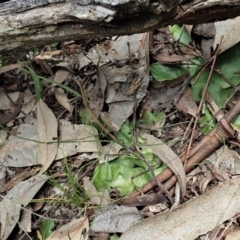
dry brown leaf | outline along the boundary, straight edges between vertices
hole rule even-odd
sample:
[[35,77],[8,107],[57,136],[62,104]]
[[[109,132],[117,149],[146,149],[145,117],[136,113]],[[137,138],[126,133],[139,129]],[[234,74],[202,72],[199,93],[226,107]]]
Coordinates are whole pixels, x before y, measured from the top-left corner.
[[220,42],[220,39],[224,36],[222,43],[220,47],[220,51],[219,53],[223,52],[236,44],[240,41],[239,34],[235,34],[238,33],[240,30],[240,26],[239,21],[240,23],[240,17],[238,17],[234,19],[228,19],[224,21],[219,21],[214,23],[216,30],[216,34],[214,42],[214,48],[216,48]]
[[[124,59],[129,58],[129,54],[133,55],[137,52],[139,55],[139,65],[135,71],[132,69],[125,67],[120,68],[116,71],[117,75],[111,79],[113,72],[111,72],[111,75],[106,74],[106,68],[105,72],[107,80],[115,84],[108,84],[106,94],[106,101],[109,105],[109,113],[103,112],[101,114],[101,118],[105,124],[109,126],[113,131],[118,131],[129,116],[132,115],[134,106],[137,107],[140,101],[146,96],[147,92],[147,88],[149,83],[148,64],[148,54],[144,54],[149,52],[148,47],[149,38],[147,33],[144,34],[137,34],[129,36],[124,36],[117,39],[113,44],[110,51],[118,53],[120,60]],[[132,79],[139,79],[140,86],[134,86],[134,91],[130,91],[131,83]],[[129,49],[128,47],[127,42],[129,43]]]
[[172,211],[157,215],[142,221],[131,228],[120,237],[120,240],[127,240],[131,239],[138,240],[154,240],[179,239],[190,240],[195,239],[200,235],[202,235],[231,218],[240,211],[239,207],[240,205],[240,200],[239,196],[240,192],[240,176],[225,182],[206,193],[192,200]]
[[27,205],[42,186],[48,178],[46,175],[39,174],[27,180],[20,182],[17,184],[10,190],[9,191],[6,196],[4,196],[2,201],[1,202],[1,209],[0,220],[1,226],[0,239],[3,240],[7,239],[10,234],[18,221],[19,221],[20,213],[21,209]]
[[18,95],[17,100],[14,102],[14,106],[12,103],[8,112],[4,114],[0,114],[0,124],[4,124],[12,120],[20,113],[22,104],[22,93],[19,92]]
[[186,188],[186,175],[181,161],[177,155],[172,151],[170,147],[169,147],[163,142],[159,139],[153,136],[146,133],[142,133],[141,135],[145,140],[146,138],[146,143],[148,148],[151,148],[152,152],[160,158],[160,160],[167,164],[167,165],[175,174],[179,182],[182,194],[184,195]]
[[60,142],[57,153],[56,160],[61,159],[68,156],[71,156],[77,153],[97,152],[101,152],[101,145],[99,144],[98,137],[98,133],[96,129],[92,126],[90,126],[82,124],[78,125],[79,124],[73,124],[70,122],[65,120],[60,120],[59,122],[59,126],[60,136],[59,138]]
[[[91,225],[91,230],[97,232],[124,232],[132,226],[143,219],[143,216],[136,207],[119,206],[115,204],[114,205],[110,205],[103,208],[98,211]],[[133,238],[128,238],[131,239],[135,239]]]
[[89,106],[92,110],[95,116],[98,118],[100,113],[102,110],[104,102],[105,96],[105,92],[106,86],[107,84],[106,79],[101,69],[99,68],[96,69],[97,75],[97,79],[94,86],[88,95],[89,101]]
[[[55,82],[62,83],[69,77],[70,73],[69,71],[65,70],[64,70],[60,69],[62,70],[57,70],[56,74],[55,72],[54,80]],[[54,83],[53,85],[55,85]]]
[[23,231],[26,232],[31,232],[32,230],[32,210],[31,205],[27,205],[22,211],[21,215],[20,220],[18,223],[19,228]]
[[93,184],[89,179],[88,177],[84,177],[83,180],[83,186],[87,195],[90,199],[92,203],[96,204],[103,207],[109,205],[111,202],[111,198],[109,194],[108,190],[105,189],[103,192],[98,192],[94,185]]
[[[23,92],[23,106],[22,106],[20,114],[17,117],[17,118],[21,118],[29,114],[34,108],[36,103],[36,99],[34,95],[29,91],[31,90],[25,90],[27,91]],[[25,122],[26,124],[26,121]]]
[[36,165],[37,163],[37,156],[38,144],[36,143],[37,139],[37,133],[36,126],[28,124],[21,124],[17,129],[17,131],[16,136],[12,135],[4,142],[3,146],[1,146],[0,157],[0,164],[6,166],[18,167],[22,167]]
[[103,146],[101,154],[97,153],[96,158],[98,158],[99,163],[102,163],[111,161],[117,158],[118,156],[119,151],[122,149],[122,146],[117,143],[113,142],[111,142],[111,143],[105,146]]
[[40,156],[37,158],[39,162],[43,167],[43,169],[45,172],[54,160],[56,156],[58,147],[57,143],[48,144],[49,142],[53,142],[57,137],[58,136],[57,132],[58,124],[55,116],[45,103],[44,103],[41,98],[37,104],[37,120],[38,136],[39,144],[39,152]]
[[187,87],[187,90],[182,94],[177,103],[175,103],[175,104],[178,109],[186,114],[189,114],[193,116],[194,117],[196,117],[198,109],[193,97],[191,91],[189,87]]
[[236,228],[236,229],[230,232],[226,235],[225,240],[239,240],[240,232],[240,228]]
[[67,110],[71,113],[72,113],[74,107],[70,103],[66,93],[65,94],[64,89],[60,88],[56,88],[55,91],[55,96],[59,103]]
[[10,71],[14,69],[19,68],[19,70],[22,66],[21,63],[16,63],[18,64],[13,64],[1,67],[0,70],[0,74]]
[[46,240],[70,240],[68,239],[75,240],[84,240],[88,239],[89,226],[89,222],[87,217],[83,217],[79,219],[76,219],[61,227],[51,234]]

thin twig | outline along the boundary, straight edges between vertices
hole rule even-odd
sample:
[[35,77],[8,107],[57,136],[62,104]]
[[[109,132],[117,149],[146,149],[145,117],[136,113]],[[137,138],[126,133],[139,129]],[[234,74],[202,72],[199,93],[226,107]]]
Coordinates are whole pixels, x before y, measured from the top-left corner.
[[[185,167],[187,160],[189,155],[190,149],[191,148],[194,136],[194,132],[197,126],[197,125],[202,107],[205,100],[205,96],[213,73],[216,61],[220,48],[221,47],[218,47],[215,53],[206,65],[203,67],[201,73],[212,61],[212,64],[210,72],[204,89],[203,88],[202,97],[200,103],[198,107],[198,109],[197,113],[193,127],[191,137],[190,135],[190,139],[187,150],[185,155],[184,166]],[[221,44],[221,41],[220,42]]]

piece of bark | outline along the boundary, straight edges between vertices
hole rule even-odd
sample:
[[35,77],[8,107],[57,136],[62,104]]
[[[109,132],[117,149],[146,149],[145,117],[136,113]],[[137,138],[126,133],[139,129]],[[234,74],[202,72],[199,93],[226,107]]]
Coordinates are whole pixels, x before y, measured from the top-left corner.
[[[184,23],[193,24],[208,22],[230,18],[240,15],[240,0],[218,1],[209,2],[204,1],[162,0],[146,0],[142,1],[124,0],[105,0],[104,2],[99,0],[50,0],[13,0],[0,3],[0,53],[4,51],[4,58],[11,57],[19,60],[19,57],[26,54],[26,50],[33,50],[34,48],[55,42],[60,42],[68,40],[89,39],[118,35],[125,35],[148,31],[172,24],[180,24]],[[5,56],[9,52],[8,56]]]

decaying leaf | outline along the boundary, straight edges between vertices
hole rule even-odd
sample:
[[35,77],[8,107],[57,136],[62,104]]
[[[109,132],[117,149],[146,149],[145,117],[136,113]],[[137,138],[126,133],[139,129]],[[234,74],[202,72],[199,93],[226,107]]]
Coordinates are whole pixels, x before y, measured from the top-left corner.
[[60,88],[56,88],[55,91],[55,96],[59,103],[67,110],[71,113],[72,113],[73,109],[72,103],[71,105],[69,101],[69,100],[66,93],[65,94],[64,89]]
[[170,147],[169,147],[163,142],[159,139],[153,136],[146,133],[142,133],[141,136],[142,137],[146,140],[146,143],[149,148],[151,148],[152,152],[160,158],[160,160],[167,164],[168,167],[175,173],[178,180],[179,181],[182,194],[184,195],[186,188],[186,175],[181,161],[177,155],[172,151]]
[[54,160],[57,153],[57,149],[58,147],[57,143],[52,143],[58,136],[57,132],[58,124],[55,116],[45,103],[40,99],[38,103],[37,104],[37,120],[38,136],[38,140],[42,143],[39,143],[39,163],[42,164],[44,170],[46,171],[53,161]]
[[[119,60],[128,59],[129,55],[133,55],[137,51],[139,55],[139,61],[140,59],[139,67],[135,70],[125,66],[114,70],[110,70],[108,68],[104,68],[104,72],[106,76],[108,82],[106,92],[106,101],[109,106],[109,112],[101,112],[101,118],[104,122],[108,126],[115,131],[118,131],[129,116],[133,114],[134,107],[137,107],[140,101],[146,96],[147,90],[148,85],[150,80],[148,72],[148,54],[146,54],[146,47],[148,50],[148,34],[136,34],[136,35],[120,37],[113,45],[111,48],[112,52],[115,52],[114,56],[118,56]],[[111,77],[113,72],[117,72],[117,76]],[[108,70],[112,73],[110,74],[106,74]],[[129,44],[129,49],[126,43],[127,41]]]
[[18,96],[16,101],[15,101],[13,105],[11,103],[10,109],[6,112],[8,113],[2,114],[0,114],[0,124],[4,124],[15,118],[20,112],[21,111],[22,97],[22,93],[18,92],[20,93],[17,93],[17,97]]
[[[139,212],[136,207],[130,207],[114,205],[112,205],[101,209],[94,219],[91,226],[91,229],[96,232],[124,232],[132,226],[141,220],[142,220],[143,217]],[[128,238],[130,239],[134,239],[134,237],[132,238]]]
[[90,126],[82,124],[79,125],[75,124],[71,124],[71,122],[64,120],[60,120],[59,123],[60,139],[59,137],[60,142],[56,158],[56,160],[61,159],[68,156],[71,156],[77,153],[88,152],[96,152],[100,151],[101,153],[101,146],[98,141],[98,134],[96,129],[92,126]]
[[175,104],[178,109],[183,112],[183,113],[193,115],[191,116],[196,117],[197,113],[198,110],[197,105],[193,98],[190,88],[187,88],[185,92],[183,93],[179,99]]
[[94,185],[93,184],[89,179],[88,177],[84,177],[83,180],[83,185],[86,193],[89,197],[92,203],[96,204],[100,206],[105,206],[110,204],[111,202],[111,198],[108,191],[105,188],[104,192],[98,192]]
[[12,135],[8,138],[1,147],[0,156],[0,164],[5,166],[18,167],[23,167],[35,165],[39,164],[39,160],[37,157],[38,148],[37,137],[37,131],[36,126],[29,124],[23,124],[18,127],[16,136]]
[[214,42],[214,47],[215,49],[220,42],[220,39],[224,36],[222,43],[220,46],[220,53],[228,49],[233,46],[240,41],[239,36],[236,32],[239,32],[240,24],[239,25],[240,17],[238,17],[234,19],[228,19],[224,21],[218,21],[214,23],[216,30],[216,34]]
[[[6,240],[19,220],[20,214],[21,209],[27,205],[42,186],[48,178],[46,175],[39,174],[27,180],[20,182],[17,184],[10,190],[9,191],[6,196],[4,196],[2,201],[1,202],[1,207],[0,222],[2,226],[0,234],[2,234],[0,236],[2,240]],[[18,190],[21,189],[21,191]]]
[[55,73],[54,80],[55,82],[62,83],[69,77],[70,73],[69,71],[60,69]]
[[96,69],[97,73],[97,78],[95,84],[93,88],[88,95],[89,101],[89,105],[96,117],[98,118],[101,111],[102,111],[105,97],[105,92],[106,86],[107,84],[106,79],[101,69],[99,68]]
[[240,198],[239,199],[240,189],[240,176],[225,182],[206,193],[190,201],[173,211],[160,214],[142,221],[131,228],[120,237],[120,240],[127,240],[131,239],[138,240],[152,240],[156,239],[160,240],[173,239],[179,239],[190,240],[195,239],[200,235],[204,234],[232,217],[239,212]]
[[76,219],[61,227],[51,234],[46,240],[70,240],[68,239],[75,240],[87,240],[88,238],[89,226],[89,222],[87,217],[83,217],[79,219]]

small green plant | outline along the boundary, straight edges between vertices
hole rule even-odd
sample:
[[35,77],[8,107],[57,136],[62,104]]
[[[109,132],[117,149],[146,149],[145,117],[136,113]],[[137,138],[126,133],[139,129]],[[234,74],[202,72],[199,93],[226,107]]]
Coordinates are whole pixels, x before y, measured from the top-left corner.
[[[64,161],[64,167],[63,172],[65,173],[67,180],[67,184],[61,184],[57,182],[54,178],[49,178],[49,183],[53,186],[59,189],[61,193],[59,197],[60,198],[52,199],[53,204],[54,202],[58,203],[62,202],[66,203],[71,204],[79,208],[81,208],[85,206],[85,202],[87,201],[88,197],[85,192],[85,190],[82,185],[74,176],[72,169],[66,161]],[[86,165],[82,166],[85,167]]]
[[[146,163],[142,159],[137,157],[133,155],[123,155],[112,161],[101,164],[96,167],[94,171],[93,178],[93,182],[96,187],[100,192],[106,189],[110,190],[115,188],[119,191],[121,196],[124,196],[129,194],[135,190],[141,187],[152,179],[152,176],[150,172]],[[149,162],[153,167],[155,175],[159,174],[160,172],[164,170],[167,166],[160,161],[157,157],[152,154],[151,150],[147,148],[148,149],[142,150],[143,155]]]
[[151,111],[146,111],[143,116],[137,123],[137,125],[147,126],[152,125],[156,123],[159,123],[158,126],[160,128],[164,126],[166,118],[166,114],[163,112],[155,113],[149,112]]
[[53,220],[51,219],[44,219],[41,224],[39,230],[41,234],[42,238],[42,240],[45,240],[51,235],[55,225]]
[[200,125],[201,130],[202,128],[202,133],[205,135],[207,135],[215,126],[217,122],[215,118],[212,115],[205,105],[203,107],[202,114],[203,114],[199,121]]
[[[127,154],[125,150],[123,150],[118,158],[112,161],[100,164],[95,168],[93,176],[93,182],[96,187],[99,191],[103,191],[105,189],[111,191],[111,189],[117,189],[122,197],[129,194],[138,188],[142,186],[152,179],[152,173],[149,171],[148,164],[142,160],[141,156],[138,156],[134,154]],[[164,170],[167,166],[161,162],[159,158],[153,154],[150,148],[144,147],[141,151],[144,157],[152,167],[155,175],[159,174],[160,172]],[[132,123],[127,120],[122,126],[116,135],[116,136],[124,146],[129,147],[132,145]],[[138,136],[138,142],[139,146],[145,141]]]
[[112,236],[110,236],[110,240],[118,240],[120,238],[118,236],[114,235]]
[[58,44],[57,41],[56,43],[52,43],[51,46],[52,48],[56,48]]
[[184,26],[180,26],[175,24],[176,25],[172,25],[168,27],[170,32],[171,32],[174,40],[184,44],[186,45],[190,43],[191,39],[185,27]]

